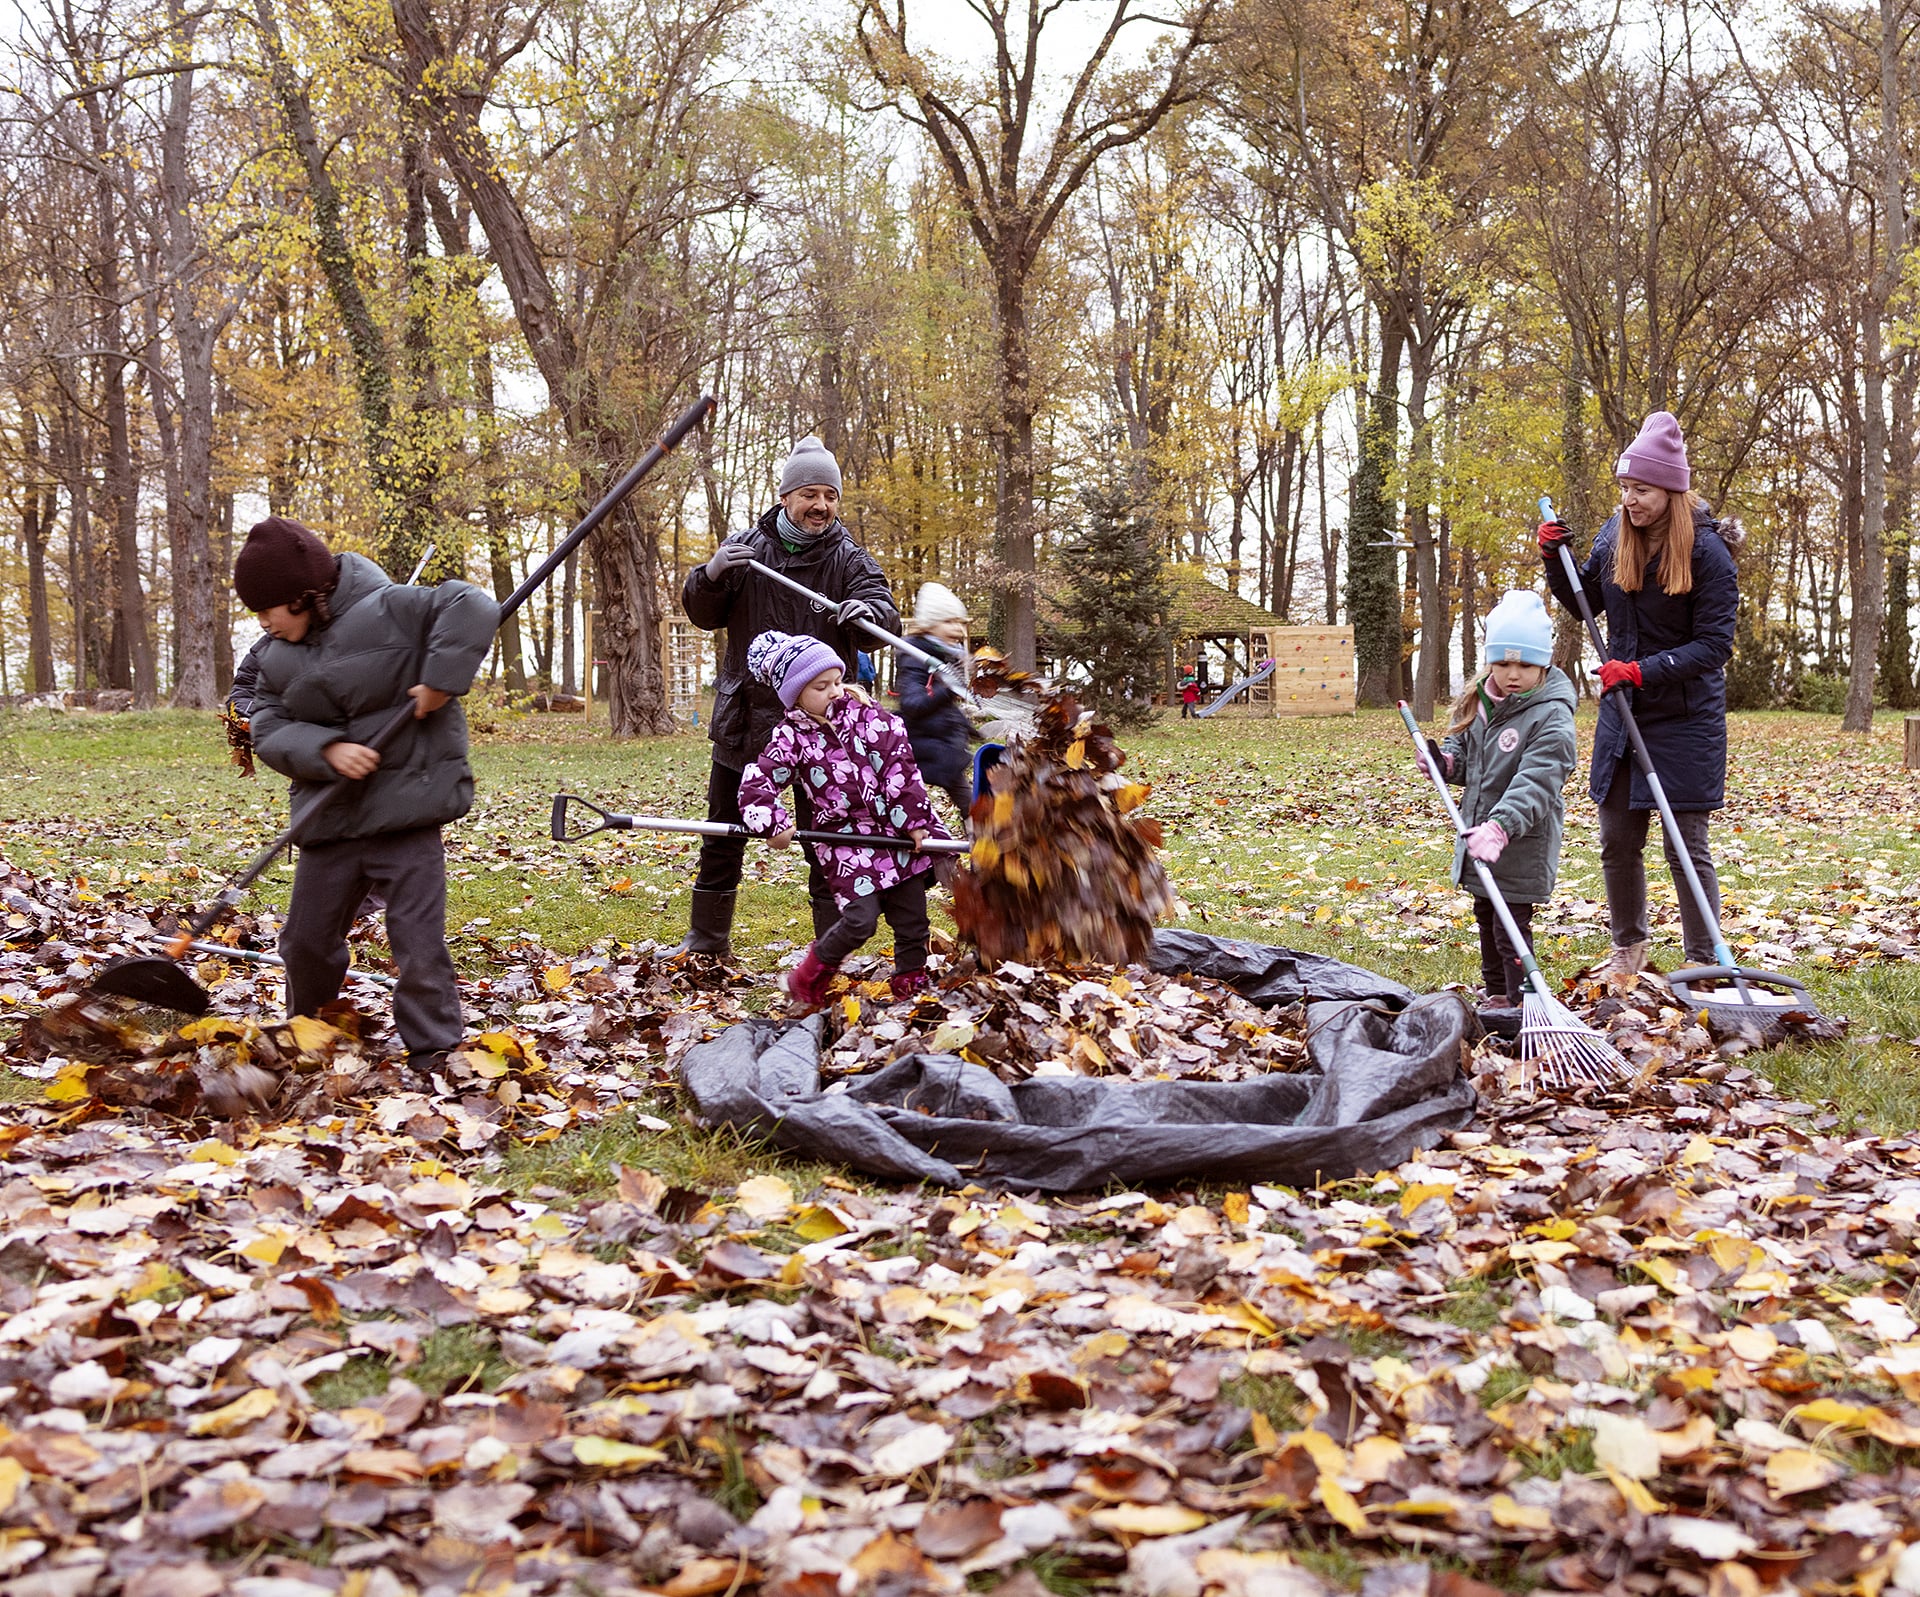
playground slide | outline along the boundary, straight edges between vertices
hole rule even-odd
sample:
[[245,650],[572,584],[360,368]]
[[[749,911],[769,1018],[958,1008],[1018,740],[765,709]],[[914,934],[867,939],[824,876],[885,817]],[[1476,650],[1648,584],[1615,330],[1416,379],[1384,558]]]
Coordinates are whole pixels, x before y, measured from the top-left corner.
[[1269,657],[1256,672],[1232,684],[1211,704],[1195,712],[1198,717],[1208,717],[1251,687],[1269,679],[1276,669],[1277,659]]

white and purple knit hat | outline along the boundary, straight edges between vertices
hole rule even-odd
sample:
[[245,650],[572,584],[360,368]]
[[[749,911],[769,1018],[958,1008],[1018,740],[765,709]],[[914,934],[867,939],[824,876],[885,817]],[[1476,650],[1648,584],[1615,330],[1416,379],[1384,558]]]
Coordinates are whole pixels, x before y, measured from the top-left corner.
[[840,653],[829,644],[813,637],[770,630],[755,637],[747,648],[747,665],[752,677],[776,691],[784,707],[791,710],[806,687],[816,678],[830,669],[846,669]]

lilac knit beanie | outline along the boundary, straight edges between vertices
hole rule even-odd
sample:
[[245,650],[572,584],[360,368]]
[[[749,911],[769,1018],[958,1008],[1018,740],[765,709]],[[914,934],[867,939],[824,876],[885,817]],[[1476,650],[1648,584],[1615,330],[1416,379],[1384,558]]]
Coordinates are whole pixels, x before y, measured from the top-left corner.
[[830,669],[845,670],[845,661],[831,645],[813,637],[770,630],[754,638],[747,650],[748,670],[754,678],[775,691],[786,709],[793,709],[802,691],[816,678]]
[[1690,473],[1684,440],[1677,420],[1671,413],[1660,411],[1648,415],[1636,438],[1621,455],[1615,467],[1615,476],[1678,492],[1690,489]]

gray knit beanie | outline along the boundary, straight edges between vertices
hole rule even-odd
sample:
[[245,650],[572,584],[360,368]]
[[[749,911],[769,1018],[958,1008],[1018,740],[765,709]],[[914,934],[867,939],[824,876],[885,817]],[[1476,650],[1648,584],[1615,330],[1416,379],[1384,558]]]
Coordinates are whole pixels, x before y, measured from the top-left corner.
[[808,486],[829,485],[838,493],[842,490],[841,472],[833,455],[818,436],[809,434],[798,441],[783,466],[779,480],[778,495],[783,498],[789,493]]

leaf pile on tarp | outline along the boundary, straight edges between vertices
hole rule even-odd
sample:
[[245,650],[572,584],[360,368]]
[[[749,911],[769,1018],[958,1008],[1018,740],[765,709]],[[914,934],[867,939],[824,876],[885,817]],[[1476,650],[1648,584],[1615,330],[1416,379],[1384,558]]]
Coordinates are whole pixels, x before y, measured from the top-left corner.
[[[1022,697],[1038,699],[1034,728],[1010,745],[987,776],[987,790],[974,798],[974,841],[968,863],[954,880],[954,920],[959,933],[989,966],[1012,960],[1034,965],[1131,963],[1145,954],[1156,921],[1176,908],[1174,891],[1156,853],[1163,839],[1158,822],[1137,813],[1152,789],[1119,774],[1126,758],[1107,727],[1065,690],[1040,690],[1028,678],[1015,685]],[[994,683],[992,668],[981,675]]]
[[825,1079],[866,1071],[913,1053],[952,1054],[990,1069],[1007,1082],[1045,1074],[1234,1081],[1305,1066],[1304,1011],[1298,1004],[1278,1011],[1263,1010],[1217,980],[1156,972],[1139,965],[1056,973],[1010,962],[988,970],[970,957],[957,961],[930,992],[906,1009],[892,1004],[885,981],[858,983],[828,1011],[828,1030],[821,1061]]

